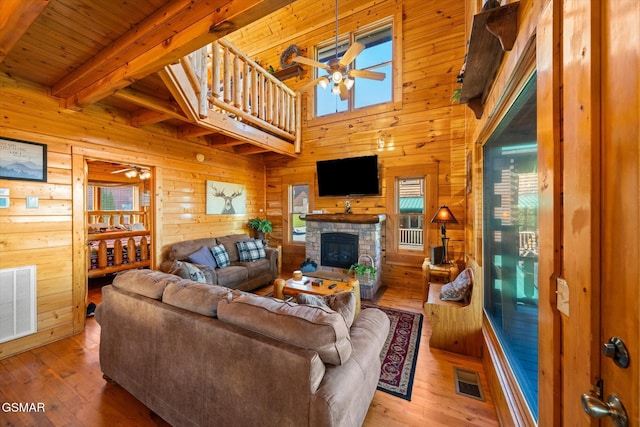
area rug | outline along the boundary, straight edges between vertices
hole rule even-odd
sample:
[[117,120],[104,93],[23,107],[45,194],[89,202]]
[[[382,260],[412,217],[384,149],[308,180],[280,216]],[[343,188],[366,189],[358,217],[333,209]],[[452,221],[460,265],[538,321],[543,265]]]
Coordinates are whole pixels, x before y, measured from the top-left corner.
[[382,391],[410,401],[420,341],[423,319],[423,314],[367,304],[361,304],[365,308],[377,308],[383,311],[389,317],[391,325],[389,334],[380,355],[382,363],[381,373],[377,388]]

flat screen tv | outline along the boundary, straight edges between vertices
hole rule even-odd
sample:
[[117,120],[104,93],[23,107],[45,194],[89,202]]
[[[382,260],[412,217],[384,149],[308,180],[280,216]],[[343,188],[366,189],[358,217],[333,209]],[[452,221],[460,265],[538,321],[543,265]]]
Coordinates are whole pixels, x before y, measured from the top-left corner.
[[319,196],[355,196],[380,195],[378,169],[378,155],[365,156],[330,160],[317,161],[316,165]]

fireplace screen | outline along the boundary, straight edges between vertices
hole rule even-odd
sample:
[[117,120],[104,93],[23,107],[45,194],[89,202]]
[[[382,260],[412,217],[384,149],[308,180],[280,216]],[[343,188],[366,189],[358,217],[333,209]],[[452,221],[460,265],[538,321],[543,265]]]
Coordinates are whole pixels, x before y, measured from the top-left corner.
[[329,267],[348,268],[353,264],[357,262],[358,254],[358,235],[346,233],[322,233],[321,238],[321,265]]

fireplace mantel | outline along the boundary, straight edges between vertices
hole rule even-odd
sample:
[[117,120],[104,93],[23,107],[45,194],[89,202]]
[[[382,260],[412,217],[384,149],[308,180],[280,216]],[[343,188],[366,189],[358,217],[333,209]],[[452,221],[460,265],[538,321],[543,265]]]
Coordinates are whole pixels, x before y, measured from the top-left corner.
[[376,224],[384,221],[386,217],[385,215],[371,214],[357,214],[332,213],[328,214],[308,214],[303,218],[307,221],[340,223],[363,224]]

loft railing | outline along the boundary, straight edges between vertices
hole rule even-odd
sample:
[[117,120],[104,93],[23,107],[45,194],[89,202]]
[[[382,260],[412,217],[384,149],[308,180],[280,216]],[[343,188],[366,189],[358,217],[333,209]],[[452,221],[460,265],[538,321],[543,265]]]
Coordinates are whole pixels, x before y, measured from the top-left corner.
[[249,122],[255,126],[289,141],[295,141],[299,123],[299,107],[296,93],[243,53],[227,40],[220,39],[183,58],[181,62],[191,85],[198,97],[198,114],[202,117],[207,117],[210,110],[220,114],[224,114],[237,120]]

